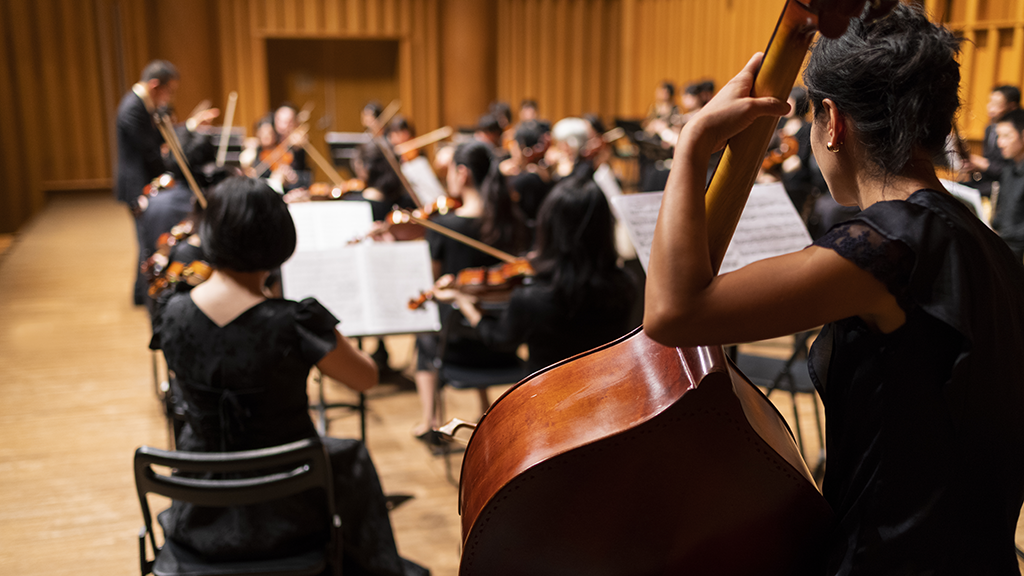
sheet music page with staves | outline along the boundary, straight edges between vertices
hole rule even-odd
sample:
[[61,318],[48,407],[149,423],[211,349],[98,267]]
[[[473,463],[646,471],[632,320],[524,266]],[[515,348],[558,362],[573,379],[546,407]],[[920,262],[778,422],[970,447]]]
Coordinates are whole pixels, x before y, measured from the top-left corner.
[[[730,272],[753,262],[763,259],[801,250],[812,243],[807,229],[785,191],[781,183],[754,185],[723,261],[720,273]],[[612,202],[634,245],[643,268],[647,270],[655,227],[663,192],[624,195],[614,198]]]

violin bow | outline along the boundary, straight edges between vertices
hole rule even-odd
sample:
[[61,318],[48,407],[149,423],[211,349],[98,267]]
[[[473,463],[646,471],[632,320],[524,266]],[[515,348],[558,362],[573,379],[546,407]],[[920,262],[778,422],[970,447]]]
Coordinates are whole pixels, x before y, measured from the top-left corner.
[[399,157],[410,151],[419,149],[450,137],[454,131],[452,127],[445,126],[399,144],[394,147],[394,153]]
[[[511,263],[520,259],[506,252],[497,249],[482,242],[435,223],[426,218],[418,216],[407,210],[401,209],[392,213],[391,221],[395,224],[403,223],[406,219],[411,222],[415,223],[487,254],[504,262]],[[401,214],[404,218],[396,218]]]
[[223,167],[225,163],[231,132],[234,115],[238,96],[236,91],[232,91],[229,95],[226,113],[225,121],[222,128],[220,141],[216,158],[216,167]]
[[200,205],[204,210],[207,206],[207,200],[195,180],[178,138],[170,121],[169,116],[156,112],[154,116],[155,123],[175,159],[177,164],[187,181],[191,190],[197,199]]

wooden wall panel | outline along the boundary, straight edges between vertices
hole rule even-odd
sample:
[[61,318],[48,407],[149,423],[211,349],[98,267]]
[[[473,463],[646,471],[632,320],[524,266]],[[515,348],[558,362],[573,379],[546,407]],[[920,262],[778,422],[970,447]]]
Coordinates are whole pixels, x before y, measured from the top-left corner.
[[977,146],[983,136],[985,126],[989,123],[985,108],[990,91],[994,86],[1006,84],[1021,87],[1024,82],[1024,0],[956,0],[947,9],[936,0],[927,0],[926,7],[935,19],[941,20],[966,39],[961,57],[961,96],[964,102],[958,122],[961,134]]
[[[784,0],[479,0],[493,3],[494,32],[446,30],[445,7],[450,0],[6,0],[0,3],[0,84],[11,88],[0,91],[0,162],[7,184],[0,189],[0,232],[12,232],[44,204],[46,190],[109,187],[113,170],[114,107],[151,58],[172,59],[184,76],[177,108],[184,115],[203,97],[222,107],[232,89],[239,93],[235,123],[248,129],[271,105],[266,46],[272,38],[383,39],[398,41],[398,92],[406,113],[423,132],[441,125],[445,100],[474,88],[475,79],[442,73],[449,34],[484,34],[483,46],[493,46],[493,75],[484,91],[517,107],[522,98],[538,99],[542,115],[551,119],[594,111],[609,120],[616,116],[644,116],[656,85],[666,78],[680,84],[709,77],[720,87],[753,53],[765,47]],[[961,130],[969,138],[978,139],[987,121],[983,107],[993,85],[1024,83],[1024,0],[923,0],[931,15],[964,35]],[[468,111],[473,118],[485,110]]]

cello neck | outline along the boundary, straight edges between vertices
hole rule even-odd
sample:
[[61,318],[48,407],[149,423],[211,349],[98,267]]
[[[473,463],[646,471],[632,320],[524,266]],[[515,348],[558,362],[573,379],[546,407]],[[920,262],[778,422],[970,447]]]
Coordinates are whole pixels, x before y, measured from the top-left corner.
[[[706,193],[706,212],[709,248],[713,271],[719,269],[778,122],[777,117],[762,117],[730,140]],[[772,96],[784,101],[788,98],[817,29],[817,16],[806,6],[794,0],[788,0],[765,54],[756,78],[752,96],[759,97]]]

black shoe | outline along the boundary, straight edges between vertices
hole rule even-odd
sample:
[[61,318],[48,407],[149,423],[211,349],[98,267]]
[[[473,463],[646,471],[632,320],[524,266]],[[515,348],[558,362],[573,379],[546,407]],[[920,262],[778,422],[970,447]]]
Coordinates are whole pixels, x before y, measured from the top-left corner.
[[424,443],[430,450],[432,454],[436,456],[444,453],[445,445],[444,441],[439,433],[433,430],[429,430],[419,435],[415,436],[416,439]]

